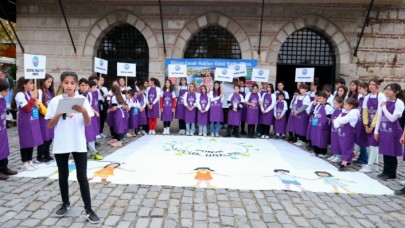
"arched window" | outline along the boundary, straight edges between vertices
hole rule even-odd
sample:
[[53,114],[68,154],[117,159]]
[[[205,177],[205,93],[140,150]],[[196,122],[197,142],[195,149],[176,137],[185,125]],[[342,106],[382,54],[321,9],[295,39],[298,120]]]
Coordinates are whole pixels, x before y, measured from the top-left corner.
[[[134,27],[128,24],[123,24],[113,28],[112,30],[107,33],[103,39],[97,52],[97,57],[108,60],[108,77],[106,77],[107,85],[109,86],[111,81],[117,79],[117,62],[136,63],[136,78],[139,82],[148,79],[149,61],[149,50],[147,42],[142,34]],[[129,82],[134,78],[128,78]]]
[[210,26],[203,29],[194,35],[188,43],[186,50],[184,54],[184,58],[214,58],[237,59],[241,59],[241,51],[238,43],[234,36],[230,32],[223,28],[218,26]]

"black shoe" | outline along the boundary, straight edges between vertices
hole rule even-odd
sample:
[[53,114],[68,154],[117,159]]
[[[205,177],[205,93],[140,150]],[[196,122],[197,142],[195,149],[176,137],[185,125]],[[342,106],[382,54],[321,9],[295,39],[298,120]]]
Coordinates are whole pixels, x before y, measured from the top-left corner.
[[226,134],[225,133],[224,137],[230,137],[231,135],[231,128],[232,127],[228,126]]
[[378,178],[384,180],[396,179],[396,177],[389,176],[385,174],[384,174],[377,175]]
[[405,187],[403,187],[403,188],[399,190],[395,190],[394,193],[396,195],[404,195],[405,193]]
[[56,214],[57,217],[62,217],[69,211],[70,207],[70,202],[66,204],[64,204],[66,203],[62,204],[61,208],[57,210],[55,214]]
[[45,161],[43,157],[37,157],[37,162],[40,163],[45,163]]
[[240,134],[243,135],[247,135],[247,134],[243,129],[243,132],[242,130]]
[[341,166],[337,169],[342,172],[343,172],[347,170],[347,167],[344,165],[339,165]]
[[11,176],[9,175],[14,175],[18,174],[18,172],[10,169],[8,169],[4,172],[3,173],[5,174]]
[[353,161],[353,165],[354,164],[359,166],[367,164],[367,162],[363,162],[358,160],[354,160],[356,161]]
[[51,156],[45,156],[44,158],[48,160],[48,161],[52,161],[55,159]]
[[89,222],[94,224],[99,223],[100,219],[95,213],[94,211],[90,209],[91,210],[85,210],[85,212],[84,213],[86,218]]

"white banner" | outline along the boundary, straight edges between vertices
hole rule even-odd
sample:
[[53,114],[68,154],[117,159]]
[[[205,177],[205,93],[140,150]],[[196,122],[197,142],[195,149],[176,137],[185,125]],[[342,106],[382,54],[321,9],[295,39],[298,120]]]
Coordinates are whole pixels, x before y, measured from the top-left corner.
[[215,71],[215,81],[217,81],[232,82],[233,80],[233,70],[232,70],[225,68],[216,68]]
[[130,63],[124,63],[118,62],[117,65],[117,76],[132,77],[136,77],[136,64]]
[[296,82],[313,82],[314,80],[314,74],[315,68],[296,68],[295,81]]
[[108,61],[106,60],[95,57],[94,60],[94,72],[95,72],[107,75],[108,67]]
[[25,79],[43,79],[45,78],[46,68],[46,56],[42,55],[41,55],[24,54],[24,75]]
[[177,64],[169,64],[168,67],[168,77],[187,77],[187,65]]
[[265,69],[260,69],[254,68],[252,72],[252,76],[251,81],[260,82],[268,82],[269,80],[269,75],[270,71]]
[[233,70],[233,77],[242,77],[247,76],[247,72],[246,65],[245,63],[241,63],[237,64],[233,64],[228,66],[229,71],[230,70]]

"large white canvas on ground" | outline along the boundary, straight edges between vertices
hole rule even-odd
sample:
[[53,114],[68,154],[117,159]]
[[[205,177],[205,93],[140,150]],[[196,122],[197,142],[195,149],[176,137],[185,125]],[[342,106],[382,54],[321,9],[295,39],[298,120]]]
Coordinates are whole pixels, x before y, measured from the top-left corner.
[[[88,164],[88,177],[94,182],[125,184],[167,185],[176,186],[210,188],[227,188],[234,189],[267,190],[274,189],[283,190],[356,194],[360,193],[381,195],[394,193],[390,189],[364,174],[359,172],[338,172],[337,168],[323,160],[312,156],[307,152],[284,141],[274,140],[229,138],[216,138],[191,136],[158,136],[145,136],[116,151],[99,162],[90,160]],[[58,178],[56,163],[45,165],[35,171],[19,173],[19,176],[30,177],[43,177]],[[71,180],[76,180],[75,164],[71,161]]]

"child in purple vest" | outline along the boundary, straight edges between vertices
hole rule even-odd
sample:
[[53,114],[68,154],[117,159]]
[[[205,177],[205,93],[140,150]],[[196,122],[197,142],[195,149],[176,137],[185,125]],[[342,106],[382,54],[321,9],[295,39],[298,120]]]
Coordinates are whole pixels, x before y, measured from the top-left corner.
[[186,134],[186,127],[184,119],[185,113],[185,107],[183,103],[183,98],[184,94],[188,91],[187,79],[183,77],[180,80],[179,86],[176,87],[177,103],[176,105],[175,118],[178,119],[179,125],[179,134],[182,135]]
[[220,84],[217,80],[215,83],[214,81],[214,86],[213,90],[209,92],[210,106],[210,111],[209,115],[210,123],[210,133],[212,137],[219,137],[220,127],[220,123],[224,121],[224,115],[222,106],[222,102],[224,97],[224,94]]
[[10,154],[9,144],[8,141],[6,117],[6,112],[7,106],[5,98],[7,95],[9,91],[9,85],[6,80],[0,79],[0,180],[7,180],[11,174],[16,176],[17,172],[8,168],[8,157]]
[[283,93],[279,93],[278,95],[278,99],[274,109],[274,115],[275,119],[274,122],[274,127],[275,139],[284,139],[286,132],[286,113],[288,109],[288,105],[286,101],[284,100],[285,94]]
[[199,129],[199,136],[207,136],[207,128],[209,120],[208,115],[209,115],[210,103],[211,103],[208,95],[207,94],[207,87],[203,84],[200,88],[200,92],[197,96],[198,119]]
[[[368,95],[368,83],[364,82],[357,84],[356,80],[355,80],[350,84],[354,84],[357,85],[357,95],[354,91],[353,93],[349,93],[349,98],[352,98],[357,97],[359,104],[360,117],[358,122],[356,126],[355,135],[355,141],[358,148],[359,146],[359,150],[360,152],[358,158],[353,163],[358,165],[362,165],[367,164],[368,160],[368,154],[367,150],[368,144],[367,135],[365,131],[365,127],[363,123],[363,112],[362,110],[365,97]],[[353,87],[352,85],[351,88]]]
[[33,148],[39,145],[43,144],[43,140],[40,127],[39,116],[40,109],[38,102],[38,90],[34,89],[34,85],[33,80],[22,77],[18,79],[14,97],[13,102],[11,105],[13,109],[18,109],[18,131],[20,146],[21,157],[23,163],[22,170],[30,171],[38,168],[32,163]]
[[[402,188],[398,190],[395,190],[394,193],[396,195],[404,195],[405,193],[405,187]],[[400,139],[400,142],[402,145],[403,148],[405,145],[404,146],[405,142],[405,128]],[[403,186],[405,186],[405,181],[402,181],[399,183]],[[404,152],[403,160],[405,161],[405,154]]]
[[160,81],[155,78],[150,78],[149,82],[149,86],[146,90],[147,106],[147,114],[148,118],[149,134],[151,135],[155,135],[156,133],[157,124],[157,120],[159,116],[159,104],[161,92],[160,85]]
[[138,118],[139,114],[139,110],[140,106],[135,97],[136,96],[137,96],[136,88],[133,89],[135,90],[132,89],[127,92],[126,97],[127,98],[126,101],[130,109],[128,113],[129,114],[128,125],[128,133],[126,133],[132,136],[130,137],[136,137],[136,131],[138,128],[138,124],[139,120]]
[[190,136],[194,135],[195,131],[196,113],[196,107],[197,95],[195,89],[195,85],[196,84],[192,83],[189,86],[189,90],[185,93],[183,99],[183,103],[185,107],[185,115],[186,131],[186,135]]
[[[39,117],[41,129],[41,133],[43,138],[43,144],[37,147],[37,160],[40,162],[48,162],[54,160],[54,158],[50,156],[50,146],[52,143],[54,137],[54,133],[53,129],[49,129],[47,126],[48,121],[44,119],[46,112],[42,112]],[[42,92],[41,100],[43,105],[47,108],[51,99],[55,96],[54,87],[54,79],[50,74],[46,74],[45,79],[39,81],[39,87]]]
[[166,80],[163,89],[161,93],[160,106],[161,112],[161,119],[163,122],[164,128],[163,135],[169,135],[170,133],[170,124],[173,119],[173,116],[176,109],[176,102],[177,104],[176,98],[176,94],[173,87],[171,80]]
[[344,109],[340,115],[333,121],[334,127],[338,129],[338,139],[339,149],[342,155],[342,162],[339,168],[339,171],[346,171],[347,164],[351,162],[353,155],[355,140],[355,135],[354,130],[357,122],[360,115],[358,108],[358,104],[359,106],[357,99],[349,98],[344,101]]
[[267,86],[266,88],[266,92],[265,92],[261,94],[260,107],[259,121],[261,128],[261,134],[262,134],[261,138],[263,138],[268,139],[269,137],[270,132],[270,128],[274,123],[274,108],[276,107],[277,99],[274,93],[273,92],[273,86]]
[[391,83],[385,87],[385,94],[388,99],[386,102],[382,102],[378,109],[378,117],[376,127],[374,131],[374,137],[379,143],[379,153],[383,155],[384,162],[383,171],[381,174],[377,175],[377,177],[384,180],[395,179],[398,162],[397,157],[403,155],[403,148],[400,141],[402,130],[399,121],[404,110],[404,94],[399,83]]
[[327,102],[327,94],[319,90],[316,95],[318,100],[318,104],[314,108],[312,120],[309,124],[311,125],[310,135],[311,143],[314,149],[315,155],[319,157],[320,156],[324,157],[327,153],[327,148],[329,140],[330,129],[329,122],[333,109]]
[[243,105],[244,100],[242,95],[240,93],[240,86],[238,85],[234,85],[234,92],[228,96],[227,103],[229,108],[228,117],[228,126],[227,131],[225,137],[230,137],[232,129],[233,129],[233,133],[236,138],[240,137],[239,134],[239,127],[241,124],[241,120],[242,110],[244,106]]
[[[261,109],[260,108],[259,101],[260,103],[261,98],[257,84],[253,84],[252,89],[253,90],[251,93],[247,93],[245,97],[245,103],[247,111],[246,116],[246,122],[248,125],[248,130],[247,137],[250,138],[254,138],[255,136],[255,130],[256,126],[259,122],[259,114]],[[271,93],[270,96],[271,98]]]
[[334,108],[333,112],[331,116],[331,125],[330,142],[331,146],[332,156],[327,159],[330,161],[336,163],[341,163],[342,161],[342,154],[339,148],[338,135],[338,128],[334,128],[333,121],[341,114],[343,107],[343,99],[339,97],[336,97],[333,102],[334,104]]
[[125,109],[129,110],[129,107],[122,96],[122,94],[119,87],[117,86],[112,86],[111,90],[114,96],[111,99],[111,108],[108,109],[107,113],[112,116],[112,124],[114,135],[115,142],[111,142],[110,146],[117,147],[122,147],[122,140],[124,136],[125,132],[125,120],[124,122],[125,115],[123,109]]
[[300,94],[295,100],[295,108],[293,111],[293,113],[295,117],[294,132],[298,140],[294,145],[300,146],[304,146],[307,141],[306,138],[306,133],[308,125],[308,116],[307,109],[308,107],[311,103],[309,96],[307,94],[308,89],[308,85],[304,84],[303,83],[300,87],[299,92],[300,90]]

